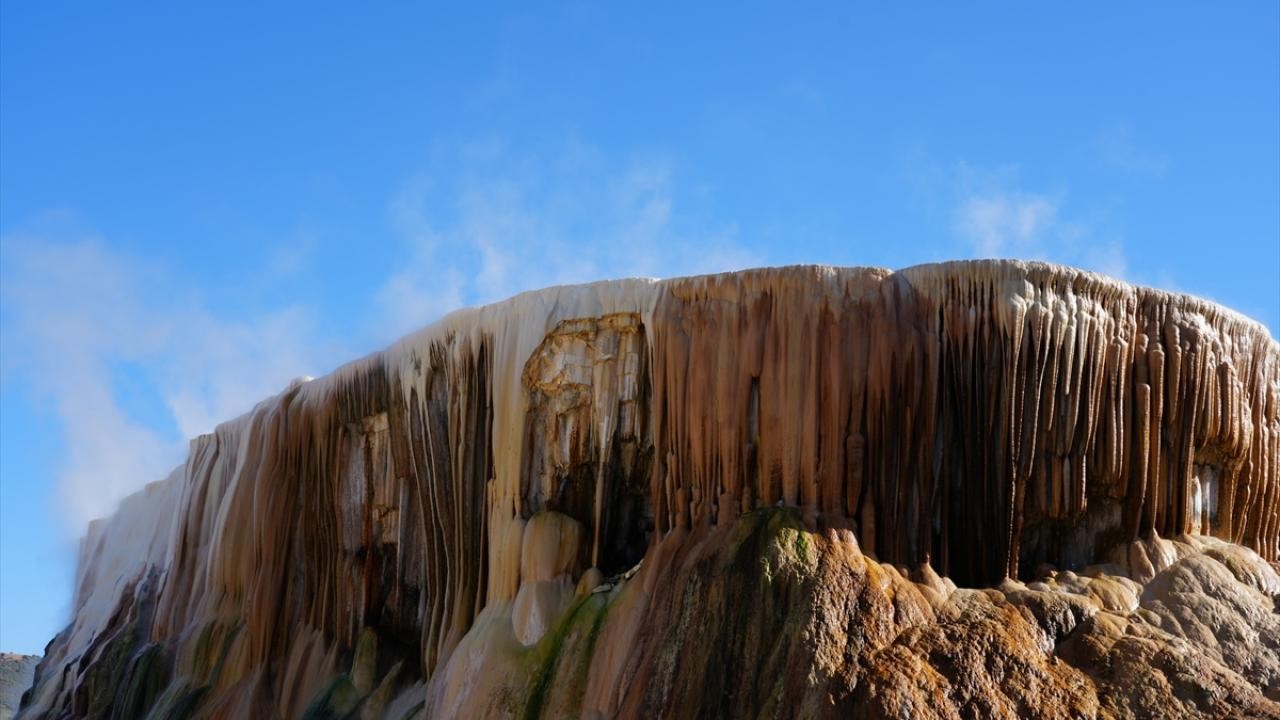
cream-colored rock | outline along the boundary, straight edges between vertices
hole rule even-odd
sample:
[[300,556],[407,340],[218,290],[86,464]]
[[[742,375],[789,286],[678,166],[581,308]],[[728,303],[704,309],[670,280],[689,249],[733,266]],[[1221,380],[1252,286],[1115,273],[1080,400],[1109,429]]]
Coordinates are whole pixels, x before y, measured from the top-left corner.
[[545,511],[534,515],[525,526],[521,556],[521,583],[512,609],[512,622],[516,638],[526,646],[534,645],[575,598],[576,577],[582,551],[583,532],[581,524],[569,517],[553,511]]
[[585,595],[591,593],[600,587],[604,585],[605,579],[599,568],[591,567],[582,574],[575,589],[575,595]]
[[578,575],[583,537],[582,524],[572,518],[554,511],[545,511],[532,516],[525,527],[521,552],[521,582],[543,581]]
[[512,624],[516,638],[525,646],[530,646],[538,642],[561,614],[570,604],[575,596],[574,586],[566,576],[555,580],[535,581],[527,581],[522,584],[514,603],[512,611]]

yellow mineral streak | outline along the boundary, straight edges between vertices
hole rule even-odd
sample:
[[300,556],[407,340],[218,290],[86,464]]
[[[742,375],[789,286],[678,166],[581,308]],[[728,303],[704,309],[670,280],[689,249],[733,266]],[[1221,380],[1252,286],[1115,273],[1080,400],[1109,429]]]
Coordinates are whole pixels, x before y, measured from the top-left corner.
[[[49,649],[35,709],[65,709],[105,630],[126,616],[141,618],[147,640],[170,650],[175,674],[207,686],[227,717],[254,707],[296,716],[352,653],[363,628],[377,628],[384,645],[414,649],[404,681],[438,678],[460,693],[470,681],[438,673],[460,646],[534,644],[575,598],[575,587],[590,568],[592,588],[646,556],[641,581],[664,547],[693,529],[728,524],[753,507],[797,506],[812,529],[829,528],[884,563],[923,568],[919,591],[940,603],[950,581],[983,586],[1028,573],[1040,562],[1083,566],[1109,547],[1132,539],[1198,533],[1249,546],[1268,561],[1280,560],[1280,346],[1254,321],[1196,298],[1139,288],[1082,271],[1036,263],[977,261],[888,269],[795,267],[662,281],[628,280],[543,290],[451,315],[390,347],[311,382],[300,382],[192,443],[186,466],[124,502],[115,516],[91,526],[82,549],[73,623]],[[1099,584],[1094,593],[1106,607],[1132,606],[1131,588]],[[616,648],[601,650],[604,664],[624,662]]]

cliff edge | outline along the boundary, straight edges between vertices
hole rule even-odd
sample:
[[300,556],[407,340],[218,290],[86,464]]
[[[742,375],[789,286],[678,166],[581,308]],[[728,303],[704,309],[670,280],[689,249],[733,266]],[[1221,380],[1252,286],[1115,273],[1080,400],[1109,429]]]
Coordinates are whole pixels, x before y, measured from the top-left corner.
[[1011,261],[969,261],[892,270],[802,266],[660,281],[626,280],[543,290],[451,315],[385,350],[287,390],[192,442],[187,464],[126,500],[112,517],[92,523],[82,544],[72,622],[48,647],[23,717],[249,717],[1171,717],[1280,716],[1280,345],[1255,321],[1194,297],[1141,288],[1066,267]]

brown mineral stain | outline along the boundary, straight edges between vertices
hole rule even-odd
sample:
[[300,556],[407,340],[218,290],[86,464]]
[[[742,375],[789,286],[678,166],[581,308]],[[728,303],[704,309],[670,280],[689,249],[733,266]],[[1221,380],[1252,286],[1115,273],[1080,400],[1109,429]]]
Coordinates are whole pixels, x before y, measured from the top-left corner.
[[1200,299],[1140,288],[1064,267],[1007,261],[974,261],[889,270],[794,267],[663,281],[635,280],[548,289],[455,315],[322,379],[298,384],[193,442],[187,464],[91,526],[82,546],[72,624],[49,646],[32,698],[31,715],[105,717],[110,707],[209,717],[320,717],[417,711],[437,715],[1069,717],[1144,716],[1173,701],[1189,715],[1214,716],[1235,707],[1274,717],[1280,684],[1275,605],[1280,547],[1280,347],[1259,324]]

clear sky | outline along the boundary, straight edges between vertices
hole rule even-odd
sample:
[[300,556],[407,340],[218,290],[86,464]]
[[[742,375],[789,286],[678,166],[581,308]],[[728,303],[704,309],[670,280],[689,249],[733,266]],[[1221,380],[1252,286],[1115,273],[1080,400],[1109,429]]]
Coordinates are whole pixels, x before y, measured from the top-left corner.
[[579,2],[541,13],[491,4],[459,12],[426,11],[398,3],[261,3],[73,4],[2,1],[0,20],[0,650],[37,652],[68,619],[76,542],[85,522],[182,460],[187,438],[239,413],[300,374],[319,375],[453,309],[553,283],[635,275],[665,276],[782,263],[901,266],[957,257],[1010,256],[1064,261],[1144,284],[1207,295],[1280,329],[1280,5],[1274,2],[1045,4],[793,4],[786,13],[745,6],[642,3],[644,10]]

